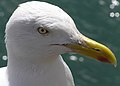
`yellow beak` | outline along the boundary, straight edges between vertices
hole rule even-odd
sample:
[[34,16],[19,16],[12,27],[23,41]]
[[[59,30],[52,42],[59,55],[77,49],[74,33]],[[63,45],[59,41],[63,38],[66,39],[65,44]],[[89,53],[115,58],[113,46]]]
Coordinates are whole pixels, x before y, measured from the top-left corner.
[[85,55],[86,56],[91,57],[98,60],[99,61],[112,64],[115,66],[117,66],[117,63],[115,55],[114,55],[110,49],[103,45],[97,42],[86,37],[82,35],[81,37],[80,35],[80,42],[82,39],[82,43],[74,43],[66,45],[67,47],[71,49],[75,52],[79,54]]

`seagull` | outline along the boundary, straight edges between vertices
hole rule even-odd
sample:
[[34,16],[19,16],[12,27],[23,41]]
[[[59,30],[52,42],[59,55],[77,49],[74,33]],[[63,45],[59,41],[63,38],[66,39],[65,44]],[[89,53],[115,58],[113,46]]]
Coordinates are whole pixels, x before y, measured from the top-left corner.
[[115,56],[110,49],[103,45],[81,34],[78,30],[74,22],[70,16],[60,8],[57,6],[50,4],[46,2],[34,1],[29,1],[31,2],[26,2],[19,5],[17,9],[14,12],[8,21],[6,25],[5,36],[5,40],[7,52],[8,60],[7,67],[0,68],[0,86],[75,86],[71,71],[63,59],[62,60],[61,54],[74,52],[83,55],[90,57],[102,62],[109,63],[115,65],[117,65],[116,57]]

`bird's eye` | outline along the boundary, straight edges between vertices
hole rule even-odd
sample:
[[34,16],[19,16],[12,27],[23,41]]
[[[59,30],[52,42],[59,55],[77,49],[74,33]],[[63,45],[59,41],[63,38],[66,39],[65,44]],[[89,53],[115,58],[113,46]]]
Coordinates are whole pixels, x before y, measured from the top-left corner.
[[42,27],[38,27],[38,29],[37,29],[40,34],[47,34],[48,33],[48,29],[47,31],[46,29]]

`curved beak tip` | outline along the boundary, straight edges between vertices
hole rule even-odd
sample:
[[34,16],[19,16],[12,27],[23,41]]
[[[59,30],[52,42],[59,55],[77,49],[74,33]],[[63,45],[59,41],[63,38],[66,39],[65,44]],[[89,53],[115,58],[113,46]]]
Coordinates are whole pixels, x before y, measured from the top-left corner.
[[113,64],[115,68],[117,67],[117,63],[115,64]]
[[114,56],[113,58],[115,59],[111,60],[110,60],[106,58],[98,57],[100,58],[97,58],[98,61],[106,63],[113,64],[114,67],[117,67],[117,62]]

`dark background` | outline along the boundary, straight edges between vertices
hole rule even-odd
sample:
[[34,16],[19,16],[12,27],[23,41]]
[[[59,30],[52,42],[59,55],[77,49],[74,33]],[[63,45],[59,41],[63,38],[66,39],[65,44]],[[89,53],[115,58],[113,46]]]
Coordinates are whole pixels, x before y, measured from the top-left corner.
[[[67,12],[74,20],[80,32],[85,35],[91,38],[108,46],[115,54],[117,58],[118,62],[118,64],[116,68],[115,68],[111,65],[102,63],[89,58],[74,54],[66,54],[62,55],[67,63],[71,69],[72,70],[75,81],[76,86],[120,86],[120,17],[110,17],[110,13],[112,12],[117,13],[115,12],[120,12],[120,7],[119,5],[114,8],[115,9],[110,9],[110,5],[112,0],[42,0],[40,1],[45,1],[50,3],[53,4],[57,5]],[[7,61],[3,60],[2,57],[6,55],[7,55],[6,52],[4,40],[4,34],[5,26],[7,22],[13,11],[17,8],[18,4],[28,1],[32,1],[30,0],[0,0],[0,67],[6,66]],[[120,0],[116,0],[118,1]]]

